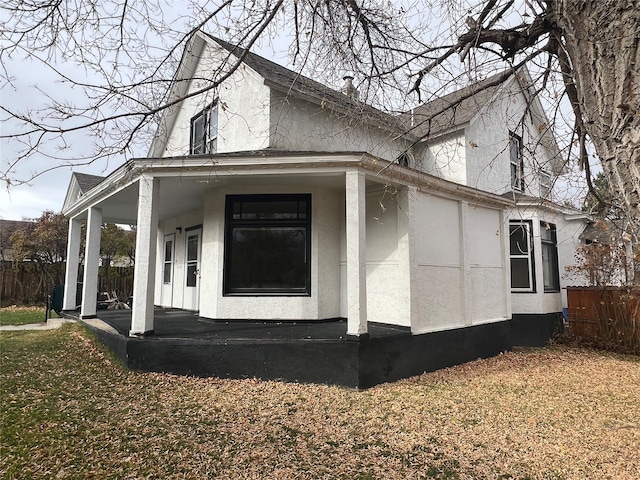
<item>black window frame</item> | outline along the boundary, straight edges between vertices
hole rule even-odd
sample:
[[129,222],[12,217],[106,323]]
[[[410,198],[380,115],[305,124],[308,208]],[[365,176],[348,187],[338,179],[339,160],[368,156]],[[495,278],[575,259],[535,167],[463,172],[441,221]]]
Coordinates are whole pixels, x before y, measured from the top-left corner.
[[[516,191],[521,192],[525,191],[524,169],[523,146],[522,137],[515,133],[510,131],[509,134],[509,142],[508,146],[509,150],[510,170],[510,178],[511,188]],[[515,158],[514,159],[514,151],[515,152]]]
[[[311,201],[311,194],[305,193],[288,194],[255,194],[227,195],[225,202],[225,226],[223,280],[223,296],[311,296],[311,214],[312,210]],[[237,288],[231,286],[231,277],[233,273],[233,245],[232,238],[234,229],[239,227],[259,228],[263,227],[272,228],[303,228],[305,232],[305,262],[304,287],[298,288]],[[289,201],[305,202],[304,218],[286,218],[271,219],[267,218],[253,219],[233,218],[234,205],[245,202],[250,203],[270,202]]]
[[[217,149],[218,127],[218,101],[216,100],[208,105],[191,118],[190,123],[190,148],[189,150],[191,155],[202,154],[211,154],[216,153]],[[202,138],[195,142],[195,124],[202,119]],[[211,119],[215,114],[215,136],[212,136],[210,129],[212,124]]]
[[[556,225],[545,221],[540,221],[541,254],[543,267],[542,270],[544,290],[545,293],[556,293],[560,291],[559,265],[557,243],[557,230]],[[545,263],[547,260],[551,262],[551,276],[545,275]]]
[[[510,284],[511,292],[516,293],[536,293],[535,259],[534,255],[533,224],[531,220],[511,220],[509,223],[509,239],[510,237],[509,247],[510,267],[511,273]],[[513,287],[513,275],[514,269],[513,264],[515,259],[522,259],[527,257],[528,265],[528,277],[531,285],[527,288],[519,287]],[[528,251],[526,252],[515,253],[512,251],[511,244],[512,227],[521,228],[525,228],[528,241]]]

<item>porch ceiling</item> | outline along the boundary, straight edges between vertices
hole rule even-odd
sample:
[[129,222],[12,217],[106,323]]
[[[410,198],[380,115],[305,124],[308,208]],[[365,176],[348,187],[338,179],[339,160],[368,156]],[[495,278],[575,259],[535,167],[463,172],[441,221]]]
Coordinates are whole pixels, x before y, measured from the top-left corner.
[[[276,186],[304,190],[314,187],[332,188],[337,190],[344,189],[344,172],[325,173],[311,175],[307,174],[291,175],[266,174],[256,175],[229,175],[166,177],[160,177],[159,221],[186,212],[196,210],[203,207],[205,193],[220,187],[244,189],[248,188],[272,188]],[[115,223],[133,225],[137,224],[138,182],[134,183],[102,200],[95,206],[102,209],[104,223]],[[373,187],[375,182],[366,182]]]

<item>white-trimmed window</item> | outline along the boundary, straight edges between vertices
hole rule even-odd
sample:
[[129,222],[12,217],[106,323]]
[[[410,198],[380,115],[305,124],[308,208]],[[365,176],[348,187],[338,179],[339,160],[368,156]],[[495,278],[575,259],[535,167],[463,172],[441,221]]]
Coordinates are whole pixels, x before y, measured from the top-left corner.
[[541,170],[539,174],[540,190],[540,198],[549,198],[551,193],[552,187],[552,178],[550,173],[546,171]]
[[510,164],[511,186],[513,190],[523,192],[525,187],[524,174],[523,145],[521,137],[513,132],[509,132],[509,146]]
[[163,284],[170,284],[172,280],[172,270],[174,250],[174,242],[175,236],[173,234],[165,236],[163,268]]
[[557,234],[555,225],[547,222],[541,222],[540,228],[541,248],[543,271],[544,292],[560,292],[557,244]]
[[534,266],[532,244],[532,224],[528,221],[511,221],[509,225],[510,243],[511,290],[515,292],[535,292],[535,287]]
[[218,111],[217,104],[215,101],[191,119],[191,129],[190,154],[209,154],[216,153],[217,149],[218,123]]

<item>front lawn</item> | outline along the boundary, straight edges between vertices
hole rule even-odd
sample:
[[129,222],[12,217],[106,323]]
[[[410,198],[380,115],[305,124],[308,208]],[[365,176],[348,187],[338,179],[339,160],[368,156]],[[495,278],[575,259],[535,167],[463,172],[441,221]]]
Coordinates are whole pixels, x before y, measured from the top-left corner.
[[563,347],[515,352],[359,392],[340,387],[278,383],[273,381],[204,379],[126,371],[77,324],[68,324],[55,331],[0,332],[0,477],[5,478],[108,478],[349,479],[640,479],[640,362],[639,358]]
[[[0,308],[0,326],[9,325],[20,325],[46,322],[45,313],[45,307],[20,307],[12,306],[8,307]],[[58,318],[55,312],[51,312],[51,318]]]

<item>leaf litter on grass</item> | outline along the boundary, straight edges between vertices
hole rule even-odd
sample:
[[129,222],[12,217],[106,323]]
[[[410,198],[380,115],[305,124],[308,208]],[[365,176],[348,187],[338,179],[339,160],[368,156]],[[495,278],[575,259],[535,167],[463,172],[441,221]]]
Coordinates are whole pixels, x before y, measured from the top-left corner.
[[55,331],[1,333],[1,394],[2,398],[0,470],[4,478],[299,478],[390,479],[423,478],[452,479],[640,479],[637,447],[640,443],[640,362],[638,358],[562,347],[512,352],[361,391],[332,386],[282,383],[273,381],[206,379],[127,371],[80,327],[71,324]]

